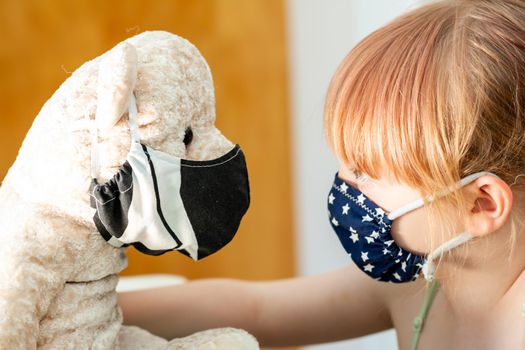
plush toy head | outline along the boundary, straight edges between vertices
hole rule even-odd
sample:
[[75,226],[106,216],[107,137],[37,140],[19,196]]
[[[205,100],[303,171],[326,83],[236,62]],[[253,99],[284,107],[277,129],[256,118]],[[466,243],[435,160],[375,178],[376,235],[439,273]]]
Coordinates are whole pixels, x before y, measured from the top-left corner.
[[[215,126],[215,104],[212,79],[208,65],[195,47],[186,40],[167,32],[143,32],[122,42],[101,56],[84,64],[61,87],[43,108],[26,138],[17,159],[6,179],[15,190],[30,201],[50,205],[80,220],[90,221],[93,213],[88,206],[96,209],[94,220],[98,230],[106,240],[116,247],[133,245],[142,252],[155,255],[176,249],[195,259],[204,257],[219,249],[231,240],[249,204],[249,187],[244,157],[239,147],[224,137]],[[36,172],[42,177],[39,188],[27,188],[26,183]],[[130,111],[136,109],[134,125],[130,124]],[[132,128],[137,128],[137,138],[132,140]],[[90,174],[98,180],[90,185]]]
[[[102,169],[109,178],[124,161],[130,144],[130,135],[126,118],[130,93],[134,91],[139,109],[138,121],[143,142],[152,147],[181,158],[200,160],[221,156],[233,147],[232,143],[223,136],[215,126],[215,104],[213,84],[209,68],[205,61],[196,48],[186,40],[170,33],[157,31],[142,33],[119,44],[100,58],[96,96],[96,115],[92,108],[91,115],[96,121],[102,139],[106,138],[112,142],[102,143],[102,153],[107,155],[102,161]],[[192,140],[188,145],[184,144],[185,136],[187,141]]]

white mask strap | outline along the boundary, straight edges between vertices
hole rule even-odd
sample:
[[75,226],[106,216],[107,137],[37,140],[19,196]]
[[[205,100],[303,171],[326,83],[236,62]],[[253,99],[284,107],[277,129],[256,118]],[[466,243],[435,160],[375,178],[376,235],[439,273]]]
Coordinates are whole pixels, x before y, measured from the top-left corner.
[[131,139],[132,143],[136,142],[140,142],[140,136],[137,121],[137,109],[135,96],[132,92],[130,95],[129,101],[128,116],[128,121],[131,134]]
[[428,255],[424,264],[422,268],[425,279],[429,282],[433,281],[436,267],[434,261],[438,257],[447,251],[452,249],[464,243],[473,238],[473,236],[469,232],[465,231],[464,232],[452,239],[444,243]]
[[[90,131],[92,136],[91,143],[91,177],[97,179],[100,171],[99,153],[98,146],[98,129],[95,123],[90,123]],[[133,93],[130,94],[128,113],[128,122],[130,130],[131,136],[131,142],[140,142],[140,138],[137,121],[137,110],[135,97]],[[89,114],[86,114],[86,118],[89,123],[90,121]]]
[[[450,192],[454,191],[462,187],[480,177],[484,175],[490,175],[498,177],[497,175],[489,172],[482,171],[482,172],[473,173],[463,178],[457,183],[440,192],[438,192],[436,196],[429,195],[425,197],[430,201],[443,196]],[[423,198],[419,198],[395,210],[390,212],[387,216],[391,221],[402,215],[420,207],[424,205],[424,201]],[[455,187],[458,185],[459,183],[459,187]]]
[[[91,136],[91,150],[90,154],[91,160],[90,173],[91,171],[91,177],[96,179],[99,174],[100,164],[99,166],[98,143],[98,128],[94,122],[89,125]],[[89,114],[86,114],[86,119],[90,120]]]

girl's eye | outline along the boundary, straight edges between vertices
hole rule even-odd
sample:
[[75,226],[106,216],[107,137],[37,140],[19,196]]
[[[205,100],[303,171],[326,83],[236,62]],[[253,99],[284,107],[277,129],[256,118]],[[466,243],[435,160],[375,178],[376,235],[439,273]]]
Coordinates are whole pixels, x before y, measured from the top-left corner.
[[366,176],[359,172],[360,171],[354,170],[353,172],[355,177],[357,181],[364,181],[366,180]]
[[353,178],[352,179],[355,186],[358,189],[365,186],[369,186],[374,184],[374,180],[373,180],[367,175],[359,171],[355,168],[350,167],[346,169],[352,174],[353,174]]

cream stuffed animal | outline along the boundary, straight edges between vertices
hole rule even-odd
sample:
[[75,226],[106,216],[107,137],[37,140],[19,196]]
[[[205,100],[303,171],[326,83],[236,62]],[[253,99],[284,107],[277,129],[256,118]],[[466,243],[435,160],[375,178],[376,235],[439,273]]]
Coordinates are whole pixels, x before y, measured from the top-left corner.
[[[139,34],[120,43],[104,54],[84,64],[69,77],[45,104],[36,118],[24,141],[16,159],[3,182],[0,191],[0,349],[258,349],[257,340],[245,331],[229,328],[203,331],[184,338],[168,341],[137,327],[122,325],[122,313],[117,303],[116,287],[119,273],[127,266],[126,248],[116,248],[107,243],[95,228],[89,195],[91,131],[95,124],[99,129],[100,178],[107,182],[125,161],[130,146],[130,133],[127,123],[127,112],[130,93],[134,91],[137,100],[139,129],[143,143],[177,157],[198,160],[212,159],[222,155],[234,146],[214,126],[215,116],[213,83],[208,65],[195,47],[186,40],[167,32],[153,31]],[[188,125],[193,130],[193,138],[187,148],[183,141]]]

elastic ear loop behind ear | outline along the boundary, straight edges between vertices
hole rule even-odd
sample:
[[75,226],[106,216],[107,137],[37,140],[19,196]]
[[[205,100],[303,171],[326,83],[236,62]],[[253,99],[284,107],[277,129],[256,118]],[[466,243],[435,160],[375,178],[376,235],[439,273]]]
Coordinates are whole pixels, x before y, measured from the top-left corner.
[[[469,232],[465,231],[457,236],[441,245],[428,255],[422,268],[425,279],[429,282],[433,281],[434,279],[436,267],[434,261],[438,257],[447,251],[452,249],[460,245],[473,238],[473,237]],[[452,191],[460,189],[467,184],[484,175],[488,175],[498,177],[497,175],[486,171],[482,171],[468,175],[460,180],[459,184],[455,184],[442,191],[438,192],[436,196],[429,195],[425,197],[428,201],[432,201],[437,198],[439,198]],[[404,214],[424,205],[423,197],[418,199],[403,206],[387,214],[387,217],[391,220],[393,220]]]
[[473,238],[473,236],[469,232],[465,231],[459,235],[441,245],[428,255],[426,260],[423,265],[422,270],[425,278],[428,282],[432,282],[434,279],[436,267],[434,261],[438,257],[447,251],[452,249],[464,243]]
[[130,130],[131,136],[131,141],[132,143],[136,142],[140,142],[140,136],[138,127],[137,116],[138,112],[137,111],[136,100],[134,95],[132,91],[129,98],[128,117],[128,122]]
[[[98,145],[98,129],[96,123],[92,122],[90,126],[91,140],[91,151],[90,149],[91,164],[90,169],[92,179],[97,179],[99,172],[100,166],[99,162]],[[86,119],[90,122],[89,114],[86,114]]]
[[[91,150],[90,154],[91,158],[91,177],[97,179],[100,171],[100,166],[98,140],[98,128],[96,123],[91,123],[90,129],[91,135]],[[137,119],[137,109],[135,96],[132,91],[129,98],[128,117],[128,122],[130,130],[131,136],[131,143],[140,142],[140,136],[138,128]],[[89,114],[86,114],[86,119],[90,122]]]

